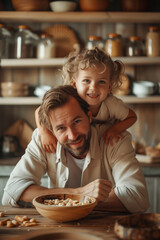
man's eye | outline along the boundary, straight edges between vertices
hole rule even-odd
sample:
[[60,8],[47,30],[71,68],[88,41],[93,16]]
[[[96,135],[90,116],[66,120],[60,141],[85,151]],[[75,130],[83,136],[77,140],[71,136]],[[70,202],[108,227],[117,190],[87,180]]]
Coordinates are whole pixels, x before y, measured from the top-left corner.
[[77,120],[76,119],[75,124],[77,124],[81,122],[80,118],[79,120]]
[[57,131],[63,131],[64,129],[64,127],[61,127],[57,128]]

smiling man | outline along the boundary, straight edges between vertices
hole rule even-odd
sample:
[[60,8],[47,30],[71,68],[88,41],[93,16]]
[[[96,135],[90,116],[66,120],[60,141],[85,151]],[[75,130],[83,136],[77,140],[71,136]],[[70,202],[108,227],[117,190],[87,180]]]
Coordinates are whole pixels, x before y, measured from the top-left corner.
[[[135,153],[132,147],[130,134],[126,132],[123,133],[123,138],[112,146],[106,145],[103,139],[103,133],[109,125],[106,124],[91,126],[92,118],[91,113],[88,109],[88,104],[79,97],[75,89],[71,86],[66,85],[48,91],[44,97],[39,112],[39,116],[40,122],[52,132],[58,140],[56,153],[51,153],[45,152],[41,146],[40,134],[38,128],[34,131],[32,139],[21,159],[15,167],[5,187],[2,201],[3,205],[21,206],[30,204],[36,195],[58,193],[85,194],[95,197],[98,201],[98,207],[109,211],[138,212],[145,212],[149,206],[149,201],[143,174],[135,157]],[[49,184],[48,188],[40,186],[41,179],[47,172],[49,179]]]

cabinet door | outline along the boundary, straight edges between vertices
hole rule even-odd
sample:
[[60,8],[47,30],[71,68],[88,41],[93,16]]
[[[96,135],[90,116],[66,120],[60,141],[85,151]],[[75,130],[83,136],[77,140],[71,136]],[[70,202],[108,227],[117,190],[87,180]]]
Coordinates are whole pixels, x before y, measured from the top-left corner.
[[148,192],[149,196],[150,204],[149,212],[159,213],[160,211],[160,187],[159,189],[160,183],[160,178],[159,176],[155,176],[153,177],[148,177],[144,178],[146,179],[147,189],[148,187]]

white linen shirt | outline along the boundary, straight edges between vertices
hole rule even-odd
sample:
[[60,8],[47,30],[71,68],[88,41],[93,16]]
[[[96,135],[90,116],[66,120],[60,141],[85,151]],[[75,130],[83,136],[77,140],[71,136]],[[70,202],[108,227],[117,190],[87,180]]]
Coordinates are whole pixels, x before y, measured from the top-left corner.
[[[149,206],[148,194],[146,189],[145,180],[139,164],[135,157],[135,153],[132,147],[130,134],[124,131],[124,137],[112,146],[107,146],[103,140],[103,133],[106,128],[106,124],[104,125],[91,126],[92,131],[91,136],[90,148],[85,160],[81,178],[81,186],[83,186],[98,178],[107,179],[113,182],[115,193],[120,200],[128,210],[130,212],[143,212],[147,210]],[[25,189],[32,184],[40,185],[41,178],[47,173],[49,178],[49,188],[64,188],[69,176],[69,170],[66,164],[65,150],[58,142],[56,153],[46,153],[41,146],[39,130],[37,129],[33,132],[32,139],[27,148],[25,153],[15,167],[12,172],[4,190],[4,194],[2,200],[2,205],[10,205],[18,207],[17,202]]]

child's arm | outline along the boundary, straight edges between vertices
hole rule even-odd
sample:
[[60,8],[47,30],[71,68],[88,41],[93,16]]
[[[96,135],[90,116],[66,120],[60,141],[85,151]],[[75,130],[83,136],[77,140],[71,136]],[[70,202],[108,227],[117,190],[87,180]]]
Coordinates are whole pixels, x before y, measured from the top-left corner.
[[57,140],[51,131],[45,127],[44,126],[43,124],[40,124],[39,119],[39,115],[38,117],[39,108],[41,107],[38,107],[35,112],[35,120],[38,128],[40,132],[41,139],[41,143],[43,148],[46,152],[54,153],[56,152]]
[[130,127],[136,122],[137,118],[137,117],[134,111],[130,109],[129,110],[128,116],[122,121],[119,121],[113,125],[109,128],[107,130],[104,135],[104,138],[107,145],[110,142],[111,145],[113,145],[113,141],[114,139],[116,143],[119,139],[119,138],[123,138],[122,137],[121,133]]

